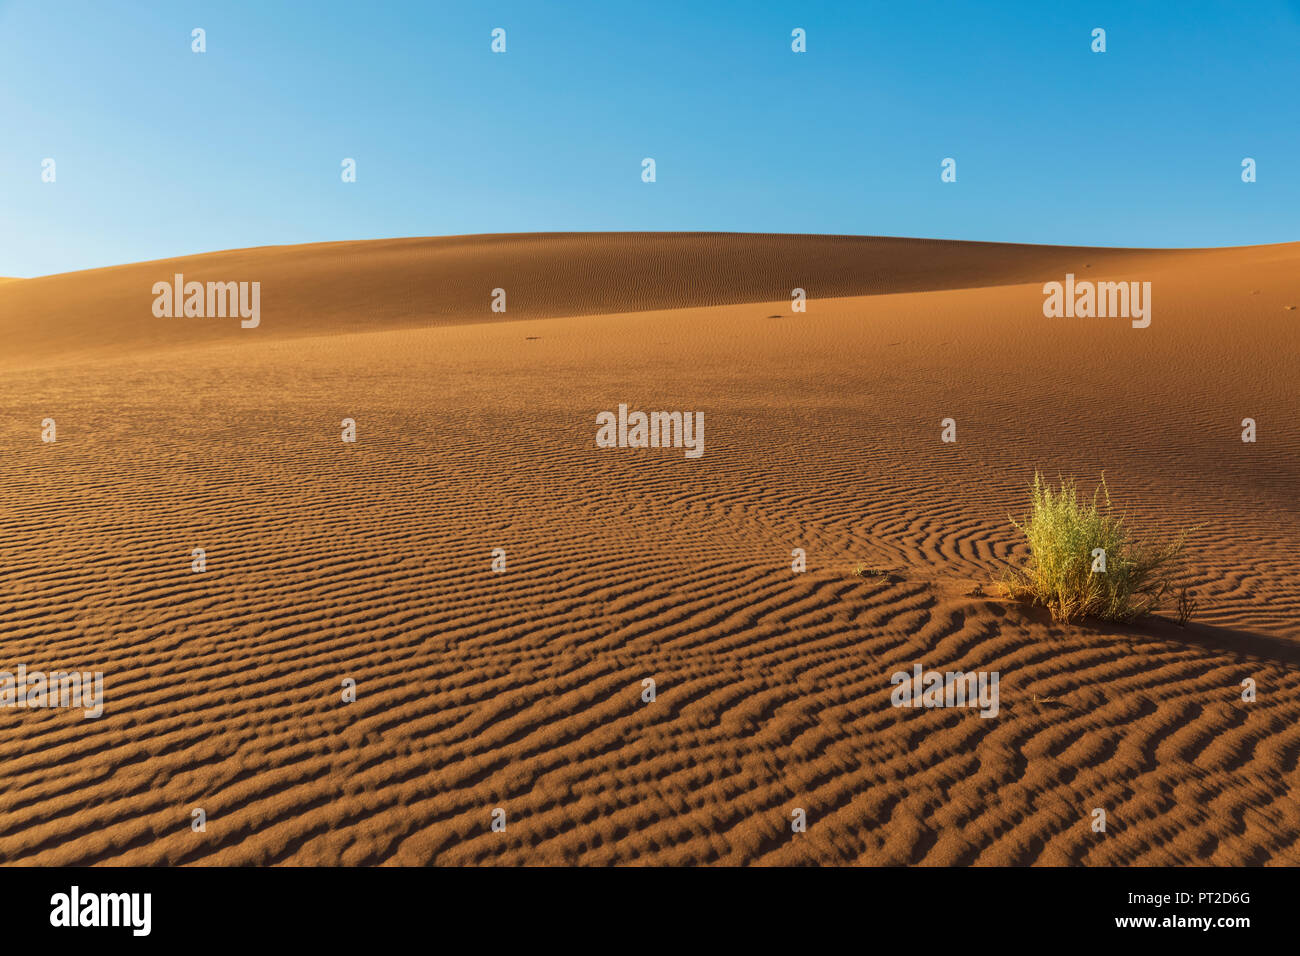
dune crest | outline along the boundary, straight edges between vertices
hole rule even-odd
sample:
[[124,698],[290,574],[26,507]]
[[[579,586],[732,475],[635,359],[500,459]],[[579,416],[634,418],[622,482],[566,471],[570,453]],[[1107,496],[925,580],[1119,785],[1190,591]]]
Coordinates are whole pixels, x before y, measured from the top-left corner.
[[[234,250],[29,279],[0,288],[0,332],[8,346],[0,360],[11,364],[53,362],[217,343],[248,343],[247,329],[220,319],[158,319],[153,312],[155,283],[171,283],[177,273],[201,283],[260,282],[267,322],[256,333],[264,337],[331,335],[513,319],[633,312],[791,299],[795,287],[818,299],[1045,282],[1065,274],[1117,276],[1162,269],[1279,261],[1293,267],[1300,261],[1300,245],[1217,250],[1122,250],[866,237],[671,233],[587,233],[496,235],[341,242]],[[506,312],[492,311],[495,288],[506,290]]]

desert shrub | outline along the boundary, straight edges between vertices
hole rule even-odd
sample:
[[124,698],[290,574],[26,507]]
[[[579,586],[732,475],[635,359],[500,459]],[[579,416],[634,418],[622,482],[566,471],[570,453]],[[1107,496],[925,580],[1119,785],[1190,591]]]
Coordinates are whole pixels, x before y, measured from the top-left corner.
[[[1057,622],[1088,616],[1108,621],[1130,622],[1151,612],[1169,590],[1188,531],[1169,542],[1154,544],[1136,539],[1121,516],[1114,515],[1104,475],[1090,501],[1079,498],[1074,480],[1062,480],[1056,491],[1036,473],[1033,482],[1030,514],[1012,524],[1025,535],[1031,552],[1025,566],[1009,566],[1000,583],[1005,594],[1015,599],[1046,607]],[[1105,571],[1094,571],[1094,550],[1100,548],[1105,551]]]

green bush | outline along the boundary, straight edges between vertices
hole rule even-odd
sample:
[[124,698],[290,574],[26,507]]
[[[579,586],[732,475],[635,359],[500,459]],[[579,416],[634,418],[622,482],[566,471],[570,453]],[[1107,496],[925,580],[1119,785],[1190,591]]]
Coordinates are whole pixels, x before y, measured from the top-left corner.
[[[1086,616],[1108,621],[1130,622],[1151,612],[1170,589],[1188,531],[1170,543],[1150,544],[1134,539],[1121,516],[1114,515],[1104,475],[1090,502],[1079,499],[1074,480],[1063,480],[1056,492],[1035,472],[1030,513],[1020,521],[1011,523],[1026,536],[1032,554],[1024,567],[1009,566],[1000,583],[1005,594],[1013,598],[1046,607],[1059,623]],[[1093,571],[1095,548],[1105,550],[1105,571]]]

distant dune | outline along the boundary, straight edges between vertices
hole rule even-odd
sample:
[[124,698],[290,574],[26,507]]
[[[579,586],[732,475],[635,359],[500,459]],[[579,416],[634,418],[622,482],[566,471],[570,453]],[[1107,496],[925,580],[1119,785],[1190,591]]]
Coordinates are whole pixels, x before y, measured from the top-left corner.
[[1222,250],[1139,251],[861,237],[614,233],[481,236],[332,243],[237,250],[30,279],[0,291],[0,331],[9,338],[5,356],[12,363],[107,354],[138,355],[141,350],[183,344],[240,341],[248,334],[234,322],[153,321],[153,284],[183,273],[187,281],[260,281],[263,292],[261,336],[309,336],[501,320],[491,309],[493,288],[507,288],[507,318],[518,319],[643,311],[786,300],[796,286],[818,299],[1035,283],[1073,271],[1079,275],[1172,268],[1194,271],[1203,263],[1245,263],[1282,272],[1296,264],[1295,245]]
[[[0,668],[103,670],[105,715],[0,707],[0,862],[42,864],[501,863],[1300,864],[1300,422],[1300,244],[1209,250],[1116,250],[842,237],[705,234],[558,234],[377,241],[238,250],[0,284]],[[1020,514],[1034,470],[1107,482],[1133,523],[1157,533],[1193,525],[1186,576],[1201,608],[1186,629],[1161,616],[1140,626],[1064,625],[993,596],[989,579],[1024,551],[1006,518]],[[1065,277],[1152,282],[1152,324],[1139,330],[1123,318],[1044,318],[1042,285]],[[595,447],[597,413],[630,408],[706,412],[705,453]],[[154,318],[151,287],[178,272],[195,281],[260,281],[261,326],[247,330],[232,318]],[[1000,672],[1000,713],[890,707],[892,673],[923,668]],[[339,441],[342,419],[356,419],[357,443]],[[807,811],[807,833],[791,833],[792,809]],[[40,442],[43,419],[56,419],[58,442]],[[791,311],[794,287],[807,290],[807,313]],[[957,443],[939,441],[945,418],[956,420]],[[1091,831],[1093,809],[1106,809],[1107,833]],[[507,313],[490,311],[495,288],[506,289]],[[807,551],[807,572],[791,572],[794,548]],[[1244,418],[1257,421],[1257,442],[1240,440]],[[192,549],[206,550],[206,571],[191,572]],[[506,572],[492,573],[494,548],[506,549]],[[496,807],[508,814],[504,834],[489,827]]]

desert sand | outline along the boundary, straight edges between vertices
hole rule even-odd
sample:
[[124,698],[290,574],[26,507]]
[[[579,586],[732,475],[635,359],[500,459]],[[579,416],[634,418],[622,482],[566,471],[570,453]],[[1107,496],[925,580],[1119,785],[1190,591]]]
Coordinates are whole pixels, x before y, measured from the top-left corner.
[[[0,862],[12,864],[1300,864],[1300,373],[1300,244],[1185,251],[1115,250],[818,236],[558,234],[396,240],[249,249],[0,283],[0,668],[102,670],[105,712],[0,708]],[[1092,484],[1103,474],[1133,523],[1155,534],[1193,526],[1185,575],[1200,607],[1185,629],[1162,615],[1139,625],[1061,624],[992,592],[999,564],[1027,553],[1007,517],[1023,513],[1034,469]],[[705,411],[706,453],[595,447],[595,416],[618,407]],[[153,317],[151,286],[179,272],[199,281],[261,281],[261,326],[242,330],[237,319]],[[1153,321],[1044,317],[1042,284],[1065,276],[1152,281]],[[891,673],[924,668],[1000,672],[1000,713],[890,707]],[[942,419],[957,421],[957,443],[940,442]],[[356,419],[357,442],[340,441],[341,419]],[[807,313],[791,311],[792,288],[807,290]],[[1258,421],[1258,442],[1240,440],[1245,417]],[[57,420],[57,443],[41,442],[43,419]],[[507,289],[507,313],[490,311],[496,287]],[[807,833],[791,833],[793,809],[806,810]],[[206,571],[191,572],[191,549],[206,549]],[[492,549],[505,548],[507,571],[492,572]],[[807,572],[792,572],[794,548],[806,549]],[[1093,809],[1105,808],[1107,832],[1092,832]]]

